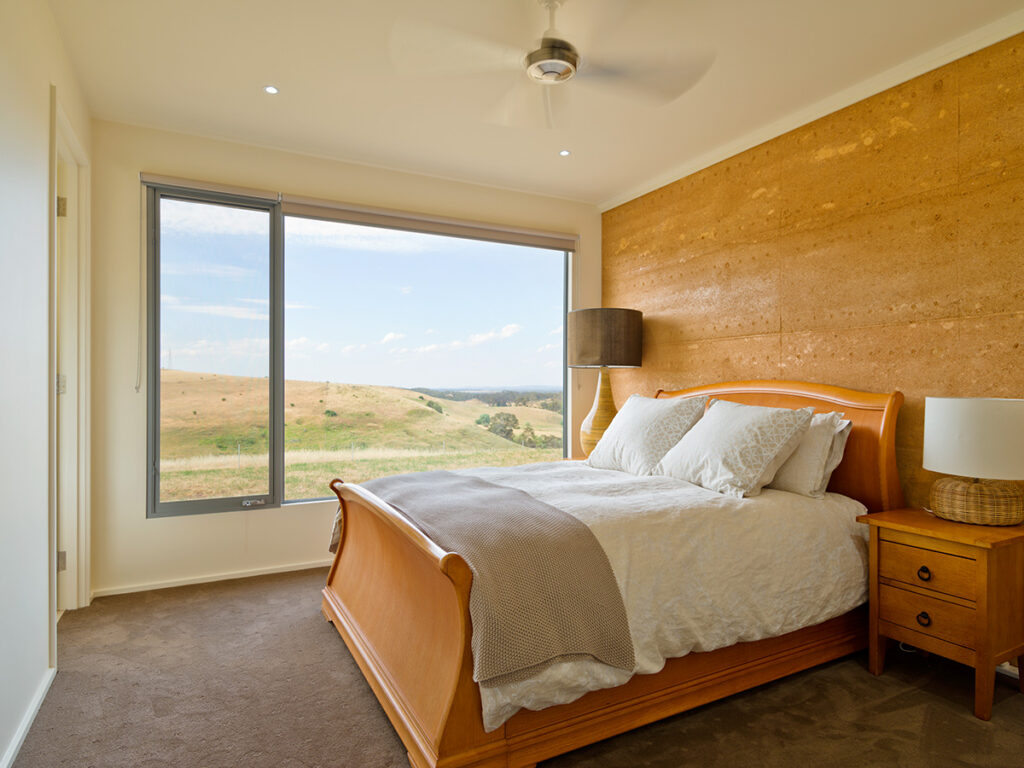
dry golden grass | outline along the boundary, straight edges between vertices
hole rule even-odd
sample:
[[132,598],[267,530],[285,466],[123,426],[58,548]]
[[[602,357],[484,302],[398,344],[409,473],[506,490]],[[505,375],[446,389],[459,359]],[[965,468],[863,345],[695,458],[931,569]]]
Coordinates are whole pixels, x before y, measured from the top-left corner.
[[[336,475],[353,482],[387,474],[428,469],[517,464],[561,458],[561,449],[527,449],[474,424],[481,413],[513,412],[523,428],[528,422],[538,436],[562,437],[562,414],[530,406],[492,407],[478,400],[454,401],[393,387],[352,385],[326,382],[285,381],[285,439],[286,499],[322,497],[328,481]],[[162,500],[267,493],[269,384],[267,379],[162,370],[161,375],[161,496]],[[441,405],[442,414],[426,405],[431,399]]]

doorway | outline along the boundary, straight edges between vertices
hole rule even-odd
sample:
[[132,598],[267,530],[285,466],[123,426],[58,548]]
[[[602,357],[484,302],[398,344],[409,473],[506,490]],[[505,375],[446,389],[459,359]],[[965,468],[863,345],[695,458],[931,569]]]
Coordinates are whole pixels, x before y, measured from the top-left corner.
[[54,519],[56,611],[58,616],[64,611],[87,606],[90,601],[89,572],[89,433],[88,376],[89,328],[88,171],[85,154],[58,105],[54,156],[55,176],[52,339],[55,369],[53,418],[55,422],[53,457],[55,515]]

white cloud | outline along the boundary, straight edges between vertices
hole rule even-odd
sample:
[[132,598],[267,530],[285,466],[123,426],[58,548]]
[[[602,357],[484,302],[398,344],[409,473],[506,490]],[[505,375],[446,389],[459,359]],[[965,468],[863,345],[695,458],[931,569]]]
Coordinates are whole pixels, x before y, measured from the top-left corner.
[[160,225],[162,230],[170,230],[188,234],[214,234],[259,235],[269,237],[270,216],[268,212],[206,203],[175,200],[163,198],[160,205]]
[[194,305],[172,304],[166,308],[177,311],[218,316],[246,320],[266,320],[269,316],[264,312],[248,307],[220,305]]
[[425,335],[432,335],[436,334],[436,330],[432,328],[424,330]]
[[269,341],[265,338],[244,338],[227,341],[202,339],[179,346],[169,345],[166,340],[161,340],[161,350],[164,358],[193,358],[207,356],[212,359],[235,358],[266,359],[269,354]]
[[435,250],[437,246],[432,242],[431,236],[416,233],[330,221],[293,217],[287,217],[285,227],[287,240],[295,240],[305,244],[338,249],[369,251],[413,253]]
[[412,286],[403,286],[399,288],[400,293],[404,295],[410,295],[413,291]]
[[306,337],[293,338],[286,343],[287,351],[295,353],[318,352],[330,352],[330,345],[326,342],[319,342],[311,340]]
[[562,334],[563,330],[563,326],[561,325],[549,332],[548,335],[557,335]]
[[539,353],[555,350],[560,348],[560,345],[556,344],[547,344],[538,348],[537,351]]
[[181,301],[179,297],[171,295],[165,294],[161,294],[160,299],[162,305],[178,305]]
[[[269,306],[269,299],[261,298],[239,298],[238,301],[246,303],[255,304],[265,306]],[[285,310],[310,309],[315,309],[318,307],[299,303],[285,303]]]
[[257,270],[224,264],[186,263],[163,260],[161,264],[161,275],[168,275],[198,277],[219,277],[237,280],[250,278],[257,274]]
[[405,334],[401,333],[392,332],[388,332],[378,343],[383,344],[387,344],[393,341],[399,340],[405,338]]
[[368,345],[366,344],[350,344],[342,348],[341,352],[345,354],[349,354],[355,351],[361,351],[366,349]]
[[490,331],[485,333],[473,334],[463,343],[467,346],[475,346],[492,340],[509,338],[519,332],[522,328],[517,324],[508,324],[500,329],[500,331]]
[[[437,250],[437,236],[391,229],[292,216],[286,218],[286,236],[305,243],[334,248],[411,253]],[[269,216],[268,212],[213,204],[165,199],[161,200],[160,215],[161,229],[189,234],[269,235]]]
[[517,324],[509,324],[498,330],[492,330],[487,332],[472,334],[464,340],[457,340],[442,344],[432,344],[419,347],[412,351],[427,353],[443,350],[456,350],[476,346],[490,341],[509,338],[519,332],[522,328]]

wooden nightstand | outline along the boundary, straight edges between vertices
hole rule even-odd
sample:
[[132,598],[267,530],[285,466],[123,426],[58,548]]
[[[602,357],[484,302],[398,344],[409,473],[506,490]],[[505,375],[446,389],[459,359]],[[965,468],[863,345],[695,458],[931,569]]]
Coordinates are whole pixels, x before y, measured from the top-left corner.
[[[974,667],[975,671],[975,716],[986,721],[991,717],[996,665],[1014,658],[1024,665],[1024,525],[1007,527],[972,525],[945,520],[919,509],[898,509],[857,517],[870,526],[870,599],[869,670],[877,676],[883,672],[887,637]],[[1019,686],[1024,692],[1024,677]]]

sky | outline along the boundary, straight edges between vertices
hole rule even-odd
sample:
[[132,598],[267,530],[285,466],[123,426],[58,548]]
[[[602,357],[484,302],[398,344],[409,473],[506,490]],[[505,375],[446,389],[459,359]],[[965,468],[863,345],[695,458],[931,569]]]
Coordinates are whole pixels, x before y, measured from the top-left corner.
[[[285,375],[286,379],[433,388],[542,386],[561,387],[563,366],[564,262],[563,252],[286,216],[285,223]],[[165,198],[161,200],[161,367],[183,370],[247,376],[267,376],[269,368],[269,213]]]

